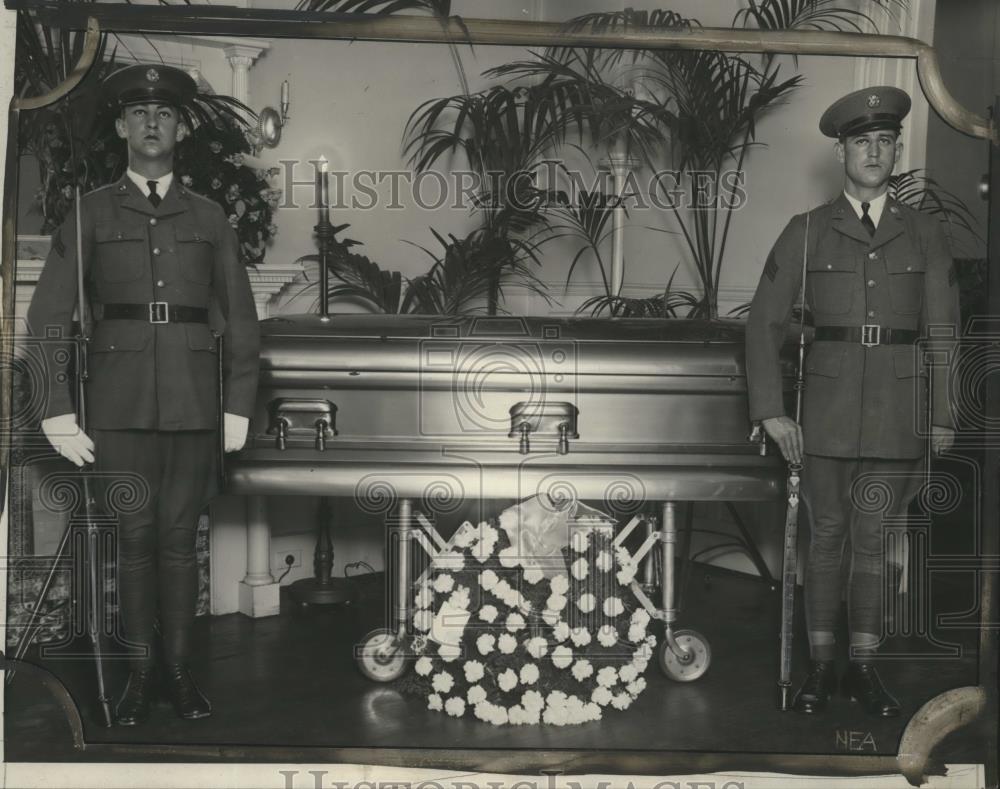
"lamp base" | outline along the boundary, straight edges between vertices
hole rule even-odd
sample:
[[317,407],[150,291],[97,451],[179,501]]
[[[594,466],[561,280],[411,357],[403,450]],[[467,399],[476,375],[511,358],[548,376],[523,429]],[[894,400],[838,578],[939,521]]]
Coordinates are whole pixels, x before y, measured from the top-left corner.
[[300,605],[332,605],[349,603],[355,597],[356,589],[354,582],[347,578],[333,578],[323,581],[313,577],[298,580],[288,586],[288,591],[294,601]]

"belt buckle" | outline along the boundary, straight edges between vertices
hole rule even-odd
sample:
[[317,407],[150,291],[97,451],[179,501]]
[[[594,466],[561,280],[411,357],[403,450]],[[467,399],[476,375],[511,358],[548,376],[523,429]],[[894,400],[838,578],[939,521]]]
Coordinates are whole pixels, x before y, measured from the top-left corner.
[[151,302],[148,304],[149,312],[149,322],[153,324],[164,324],[169,323],[169,302]]
[[880,344],[881,334],[881,326],[876,324],[866,324],[861,327],[862,331],[861,342],[863,346],[868,348],[876,346]]

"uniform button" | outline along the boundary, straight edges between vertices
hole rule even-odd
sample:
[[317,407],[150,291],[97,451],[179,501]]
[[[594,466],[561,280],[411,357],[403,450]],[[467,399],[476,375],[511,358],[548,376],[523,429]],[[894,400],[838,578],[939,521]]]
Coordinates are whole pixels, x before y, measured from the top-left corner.
[[113,345],[109,345],[109,349],[111,350],[115,350],[116,346],[112,344]]
[[161,287],[161,288],[165,286],[165,284],[163,280],[157,280],[156,285],[157,287]]
[[907,266],[906,269],[908,272],[911,271],[912,271],[912,266]]
[[157,218],[153,217],[149,219],[149,224],[155,226],[157,223]]
[[832,269],[832,264],[827,264],[827,269]]
[[869,288],[872,288],[876,286],[876,281],[874,280],[869,280],[867,284]]
[[873,251],[868,254],[868,258],[872,260],[874,260],[878,259],[878,253]]
[[154,247],[152,251],[153,255],[158,255],[160,254],[160,250],[158,247]]

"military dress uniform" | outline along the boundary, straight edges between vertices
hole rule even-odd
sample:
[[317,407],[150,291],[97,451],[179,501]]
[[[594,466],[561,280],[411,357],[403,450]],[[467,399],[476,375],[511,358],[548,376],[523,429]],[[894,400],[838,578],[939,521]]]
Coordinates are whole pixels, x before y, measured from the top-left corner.
[[[751,420],[785,416],[779,355],[802,286],[803,254],[807,255],[805,299],[817,329],[806,358],[802,429],[804,447],[803,496],[810,517],[811,543],[806,576],[806,607],[812,659],[832,662],[834,643],[813,643],[817,633],[833,634],[845,581],[841,558],[848,537],[852,559],[848,588],[849,629],[853,637],[882,635],[882,518],[904,514],[919,485],[921,463],[926,447],[928,398],[931,394],[931,424],[954,428],[948,393],[947,361],[953,351],[959,318],[958,288],[952,260],[938,220],[887,197],[876,228],[866,227],[845,193],[834,200],[809,212],[806,242],[806,214],[795,215],[781,233],[767,260],[750,309],[746,337],[746,360]],[[927,360],[933,358],[938,367],[930,377]]]
[[[118,512],[118,584],[125,637],[142,650],[144,663],[153,661],[154,621],[159,617],[166,663],[180,666],[189,658],[197,592],[195,533],[199,514],[218,489],[218,359],[213,327],[224,337],[224,411],[249,418],[253,407],[258,373],[259,325],[247,274],[239,259],[237,237],[220,205],[185,188],[175,176],[156,205],[127,174],[117,181],[82,196],[80,226],[86,291],[94,322],[88,353],[89,378],[86,385],[87,429],[95,444],[95,468],[99,481],[113,483],[117,474],[139,475],[146,487],[138,492],[142,505]],[[76,220],[72,213],[52,237],[52,245],[27,315],[34,336],[70,335],[77,295]],[[45,418],[74,412],[64,357],[50,352]]]

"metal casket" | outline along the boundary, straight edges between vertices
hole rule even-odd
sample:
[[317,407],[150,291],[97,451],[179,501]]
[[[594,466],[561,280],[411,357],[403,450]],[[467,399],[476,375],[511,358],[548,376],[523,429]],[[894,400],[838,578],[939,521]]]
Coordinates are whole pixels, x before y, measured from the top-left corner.
[[263,320],[259,394],[246,449],[228,463],[229,488],[233,493],[352,496],[363,506],[401,497],[420,497],[431,502],[472,498],[524,498],[539,493],[616,503],[647,501],[766,500],[782,495],[785,466],[749,443],[742,324],[735,321],[474,317],[449,319],[438,316],[306,315]]

